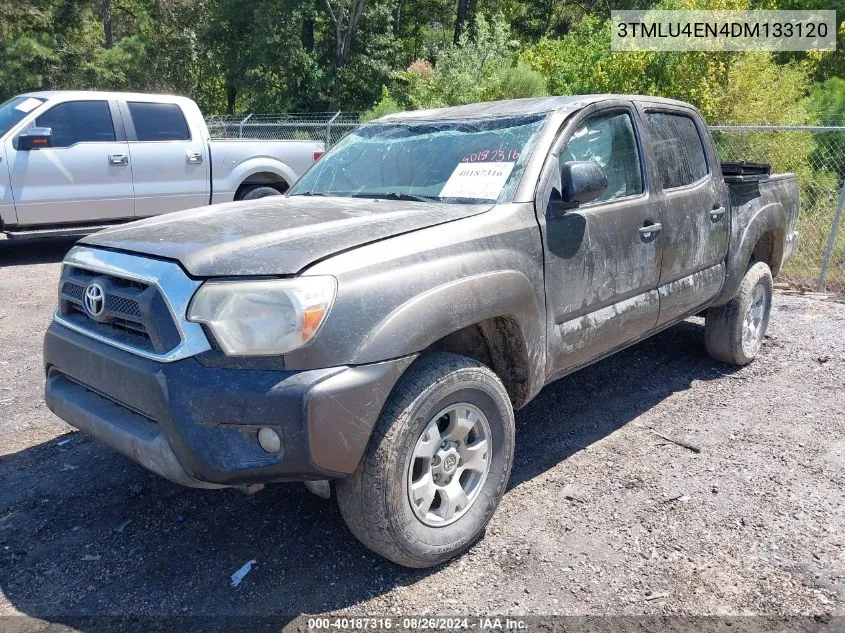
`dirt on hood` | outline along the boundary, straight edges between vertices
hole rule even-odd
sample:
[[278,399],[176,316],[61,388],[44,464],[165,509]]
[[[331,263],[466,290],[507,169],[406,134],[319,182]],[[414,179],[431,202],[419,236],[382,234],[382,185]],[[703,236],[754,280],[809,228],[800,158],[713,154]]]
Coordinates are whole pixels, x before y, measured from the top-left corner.
[[103,231],[85,238],[81,243],[124,251],[135,252],[178,261],[189,274],[200,277],[271,275],[293,275],[313,263],[335,253],[390,237],[482,213],[490,208],[490,204],[455,204],[363,198],[335,197],[275,196],[269,198],[204,207],[135,222]]

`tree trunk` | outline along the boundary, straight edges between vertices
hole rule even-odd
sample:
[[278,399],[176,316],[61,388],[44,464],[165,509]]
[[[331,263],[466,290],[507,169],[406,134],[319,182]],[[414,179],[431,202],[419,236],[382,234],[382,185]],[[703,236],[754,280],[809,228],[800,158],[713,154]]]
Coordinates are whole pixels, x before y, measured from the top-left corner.
[[313,53],[315,44],[315,22],[313,18],[309,16],[304,18],[302,26],[301,36],[303,48],[310,53]]
[[339,107],[341,95],[340,73],[345,67],[349,60],[359,25],[367,0],[352,0],[347,15],[339,6],[337,13],[333,10],[331,0],[325,0],[331,18],[335,27],[335,54],[333,59],[334,73],[333,84],[331,94],[331,104],[333,108]]
[[102,18],[104,31],[104,45],[106,49],[110,49],[113,44],[112,21],[112,11],[111,13],[112,0],[103,0]]
[[470,0],[458,0],[457,5],[457,12],[454,33],[454,44],[458,44],[466,28],[469,17],[469,6]]
[[226,85],[226,90],[227,110],[228,114],[233,115],[235,111],[237,92],[237,87],[227,80]]

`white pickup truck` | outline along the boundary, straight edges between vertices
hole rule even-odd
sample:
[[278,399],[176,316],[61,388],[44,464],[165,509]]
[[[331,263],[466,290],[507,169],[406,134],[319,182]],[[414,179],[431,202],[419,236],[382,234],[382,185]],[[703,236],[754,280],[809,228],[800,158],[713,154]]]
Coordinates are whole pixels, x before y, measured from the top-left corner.
[[175,96],[106,92],[46,91],[19,95],[0,105],[0,238],[86,234],[108,225],[214,203],[253,199],[283,193],[324,151],[323,141],[212,140],[199,107],[191,99]]

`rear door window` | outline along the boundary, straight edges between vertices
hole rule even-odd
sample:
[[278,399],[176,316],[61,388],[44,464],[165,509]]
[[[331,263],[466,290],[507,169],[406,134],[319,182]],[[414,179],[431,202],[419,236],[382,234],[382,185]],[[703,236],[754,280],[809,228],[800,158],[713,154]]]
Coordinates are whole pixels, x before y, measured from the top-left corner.
[[186,141],[192,138],[185,118],[179,105],[175,104],[140,102],[129,102],[128,106],[135,129],[138,141]]
[[697,182],[706,176],[708,171],[703,142],[693,119],[686,115],[662,112],[646,112],[646,119],[651,134],[652,144],[663,189],[668,189],[685,186]]
[[34,126],[52,128],[52,147],[57,148],[68,147],[77,143],[88,142],[115,142],[116,136],[109,106],[107,101],[74,101],[59,104],[47,111],[35,120]]

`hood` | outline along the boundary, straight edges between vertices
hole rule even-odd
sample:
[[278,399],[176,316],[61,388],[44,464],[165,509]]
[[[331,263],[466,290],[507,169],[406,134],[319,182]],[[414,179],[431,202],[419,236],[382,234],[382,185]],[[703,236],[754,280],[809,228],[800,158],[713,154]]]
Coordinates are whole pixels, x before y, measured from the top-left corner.
[[470,205],[376,199],[316,197],[274,197],[257,200],[222,204],[164,215],[101,231],[81,240],[84,244],[140,253],[178,261],[192,275],[199,277],[295,274],[314,262],[338,252],[397,235],[481,213],[490,208],[490,204]]

